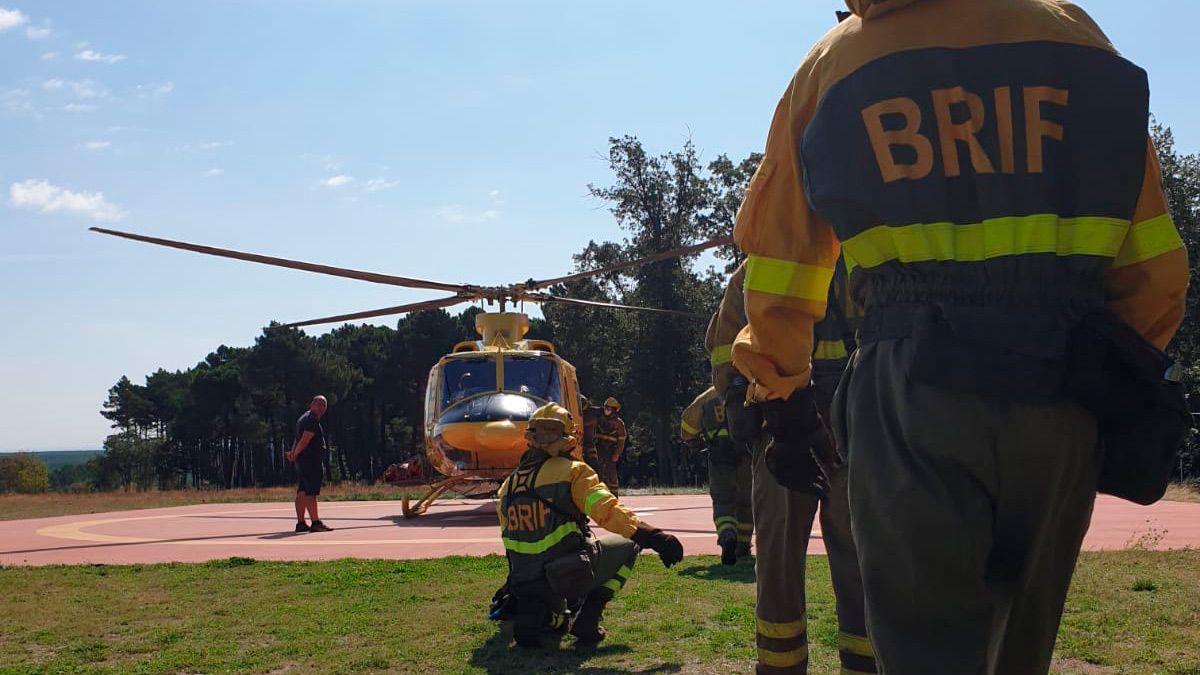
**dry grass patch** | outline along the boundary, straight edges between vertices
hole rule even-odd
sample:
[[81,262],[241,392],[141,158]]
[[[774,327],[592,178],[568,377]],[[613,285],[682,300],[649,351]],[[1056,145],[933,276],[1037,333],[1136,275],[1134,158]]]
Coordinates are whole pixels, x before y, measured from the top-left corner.
[[1200,491],[1194,484],[1180,483],[1175,483],[1169,486],[1164,498],[1165,500],[1183,502],[1195,502],[1200,503]]

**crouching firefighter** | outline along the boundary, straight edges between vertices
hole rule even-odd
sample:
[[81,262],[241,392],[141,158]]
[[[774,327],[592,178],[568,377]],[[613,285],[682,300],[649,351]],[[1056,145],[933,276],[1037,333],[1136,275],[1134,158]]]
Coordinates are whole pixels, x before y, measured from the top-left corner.
[[[681,560],[684,552],[677,538],[643,522],[616,499],[590,466],[569,456],[576,443],[574,421],[568,410],[552,402],[536,410],[525,433],[530,447],[498,491],[498,513],[509,569],[507,581],[494,598],[490,618],[512,621],[515,641],[521,647],[539,647],[545,634],[560,636],[569,630],[581,647],[599,643],[607,635],[600,624],[605,606],[624,585],[642,548],[656,551],[667,568]],[[588,518],[614,534],[596,538],[588,528]]]

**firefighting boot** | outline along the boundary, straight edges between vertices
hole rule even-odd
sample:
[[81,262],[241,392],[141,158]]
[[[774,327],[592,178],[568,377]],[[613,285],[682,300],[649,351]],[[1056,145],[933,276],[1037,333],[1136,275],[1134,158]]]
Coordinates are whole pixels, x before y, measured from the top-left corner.
[[721,531],[718,537],[718,544],[721,549],[721,562],[725,565],[732,565],[736,564],[738,543],[736,530],[730,528]]
[[513,619],[513,636],[517,646],[529,649],[536,649],[542,647],[542,636],[550,621],[550,612],[548,607],[543,603],[530,599],[521,599],[516,613]]
[[[606,631],[600,624],[605,607],[612,597],[612,593],[608,589],[602,588],[589,594],[578,614],[570,630],[571,634],[576,637],[578,646],[594,646],[606,638]],[[604,594],[600,591],[609,591]]]

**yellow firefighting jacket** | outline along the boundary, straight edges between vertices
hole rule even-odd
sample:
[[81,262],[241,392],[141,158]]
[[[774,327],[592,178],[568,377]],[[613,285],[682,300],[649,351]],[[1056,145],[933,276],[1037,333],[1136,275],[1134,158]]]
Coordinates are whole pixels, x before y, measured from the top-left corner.
[[627,436],[626,428],[622,419],[616,413],[610,416],[602,414],[597,418],[595,436],[597,450],[602,460],[610,456],[618,457],[624,452]]
[[[514,582],[532,581],[541,578],[543,564],[555,558],[578,549],[583,534],[577,520],[584,515],[601,527],[628,538],[633,535],[640,521],[629,509],[622,505],[586,463],[561,456],[547,458],[540,450],[530,450],[523,455],[517,469],[507,477],[498,492],[497,508],[502,538],[510,563],[510,580]],[[561,513],[539,500],[538,496],[561,509]],[[537,496],[529,489],[532,484]]]
[[724,395],[730,381],[737,372],[732,360],[732,351],[734,340],[747,323],[744,308],[744,297],[743,284],[747,267],[743,262],[732,274],[718,309],[710,321],[705,337],[705,348],[710,357],[713,386],[719,398],[724,399]]
[[809,380],[813,324],[825,315],[827,290],[840,249],[847,262],[853,299],[867,310],[907,300],[1006,304],[1010,307],[1062,307],[1105,304],[1160,348],[1170,340],[1181,321],[1187,284],[1186,252],[1167,211],[1157,160],[1147,137],[1148,95],[1145,72],[1120,57],[1087,14],[1071,3],[1048,0],[846,0],[854,15],[825,35],[806,56],[775,110],[763,159],[750,184],[736,221],[734,240],[748,256],[745,282],[747,325],[731,349],[736,366],[757,383],[757,397],[786,396]]
[[715,440],[721,438],[727,438],[729,434],[725,421],[724,407],[720,398],[713,387],[709,387],[695,398],[691,404],[683,411],[681,421],[681,438],[685,441],[689,441],[703,435],[710,444]]
[[[841,314],[831,311],[814,326],[812,361],[829,363],[831,371],[840,371],[852,347],[854,333],[862,317],[862,310],[850,297],[844,263],[840,259],[835,268],[827,299],[827,305],[837,303]],[[710,321],[706,335],[706,349],[710,355],[713,384],[717,397],[723,401],[724,392],[736,371],[731,356],[733,343],[747,323],[744,311],[744,293],[745,263],[734,272],[717,311]]]

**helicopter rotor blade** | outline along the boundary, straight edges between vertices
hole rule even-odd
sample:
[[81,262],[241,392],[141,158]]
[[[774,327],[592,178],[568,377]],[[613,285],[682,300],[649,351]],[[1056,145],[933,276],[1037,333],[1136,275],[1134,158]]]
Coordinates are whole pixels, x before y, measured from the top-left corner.
[[446,307],[472,300],[471,296],[456,295],[444,298],[413,303],[374,310],[370,310],[292,323],[282,324],[283,328],[295,328],[307,326],[371,318],[405,313],[428,309],[433,309]]
[[137,241],[210,255],[328,275],[365,281],[386,285],[458,292],[468,292],[472,289],[466,285],[440,282],[330,266],[201,245],[96,227],[90,227],[91,231]]
[[678,310],[645,307],[597,301],[539,293],[537,294],[530,294],[523,299],[527,301],[545,303],[569,304],[602,308],[619,309],[704,319],[710,318],[709,316],[693,312]]
[[715,247],[733,243],[732,237],[722,237],[697,244],[660,253],[628,262],[620,263],[595,269],[544,280],[532,280],[523,285],[526,290],[540,290],[558,284],[638,266],[671,258],[694,254]]

